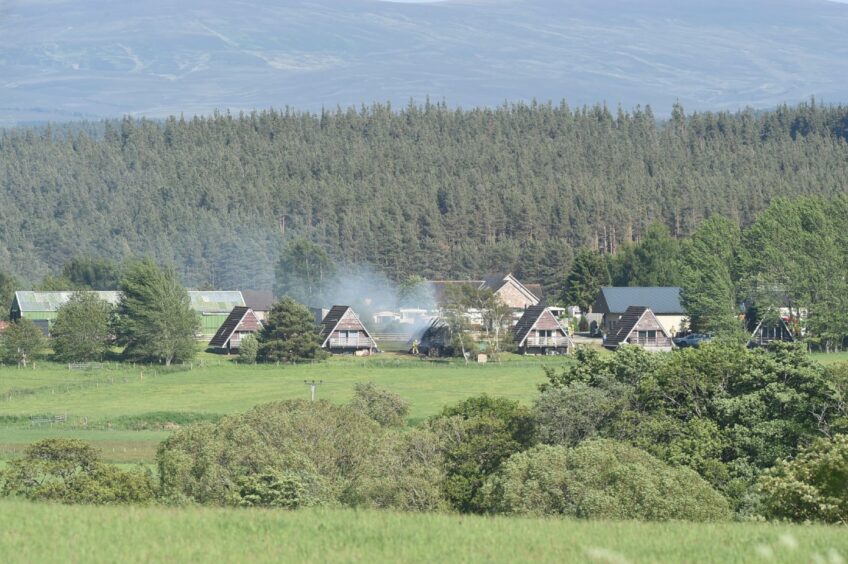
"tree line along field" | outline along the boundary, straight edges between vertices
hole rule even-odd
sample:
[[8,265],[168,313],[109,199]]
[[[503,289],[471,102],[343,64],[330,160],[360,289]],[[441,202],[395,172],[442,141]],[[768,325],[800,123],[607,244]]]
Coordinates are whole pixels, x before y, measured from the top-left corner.
[[558,520],[405,513],[367,510],[305,509],[297,512],[249,509],[77,506],[1,501],[0,510],[0,550],[6,562],[147,562],[151,561],[362,562],[590,562],[613,563],[636,562],[844,562],[843,555],[848,554],[848,537],[842,527],[812,526],[754,523],[659,523]]
[[[352,397],[354,383],[370,381],[395,392],[410,402],[409,422],[413,424],[439,412],[444,406],[481,393],[504,397],[529,403],[537,392],[536,386],[544,380],[543,366],[560,366],[571,361],[565,358],[526,359],[508,354],[502,363],[464,365],[462,361],[428,362],[400,355],[386,354],[368,359],[337,357],[321,363],[293,365],[240,365],[218,356],[202,354],[194,364],[170,371],[161,368],[120,364],[89,371],[70,371],[66,365],[39,362],[34,370],[0,367],[0,459],[15,456],[26,445],[45,437],[77,437],[100,446],[105,459],[118,462],[151,462],[157,446],[168,434],[169,423],[180,424],[197,417],[208,418],[245,411],[257,404],[283,399],[308,399],[310,390],[303,380],[323,380],[317,391],[317,397],[341,404]],[[67,423],[32,425],[31,416],[68,415]]]

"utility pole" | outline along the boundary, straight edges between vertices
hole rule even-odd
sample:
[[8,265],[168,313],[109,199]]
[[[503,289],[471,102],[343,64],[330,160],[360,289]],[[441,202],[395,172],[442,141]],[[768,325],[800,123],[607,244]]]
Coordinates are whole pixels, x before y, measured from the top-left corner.
[[309,380],[311,381],[304,380],[304,384],[310,386],[311,397],[311,401],[314,402],[316,394],[317,387],[323,384],[323,380],[318,381],[314,380]]

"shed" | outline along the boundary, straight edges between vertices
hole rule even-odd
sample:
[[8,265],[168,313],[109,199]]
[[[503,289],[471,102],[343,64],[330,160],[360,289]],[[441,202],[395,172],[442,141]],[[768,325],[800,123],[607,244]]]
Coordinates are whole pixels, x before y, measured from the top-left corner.
[[636,345],[650,351],[670,351],[673,346],[671,337],[659,321],[651,309],[643,306],[629,306],[607,336],[603,346],[612,349],[616,349],[623,345]]
[[352,308],[345,305],[334,305],[326,314],[321,321],[319,334],[321,339],[321,346],[333,352],[339,353],[364,351],[373,352],[377,351],[377,344]]
[[212,339],[209,344],[209,347],[229,354],[238,350],[240,342],[245,336],[258,333],[262,329],[262,324],[255,313],[251,308],[243,306],[236,306],[218,330]]
[[520,353],[525,354],[564,354],[573,348],[573,343],[568,334],[549,307],[541,306],[532,306],[527,308],[515,327],[513,331],[513,337]]

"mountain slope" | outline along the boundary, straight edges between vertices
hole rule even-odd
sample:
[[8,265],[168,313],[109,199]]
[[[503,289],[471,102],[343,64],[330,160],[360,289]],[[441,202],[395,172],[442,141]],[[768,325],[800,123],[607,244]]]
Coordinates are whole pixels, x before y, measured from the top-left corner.
[[689,109],[766,107],[816,96],[827,102],[848,101],[848,16],[848,5],[820,0],[698,0],[682,2],[667,0],[488,0],[409,4],[361,0],[245,0],[238,2],[206,0],[124,2],[105,0],[0,0],[0,125],[49,119],[94,118],[130,113],[158,117],[174,113],[208,113],[217,108],[235,110],[290,106],[308,110],[385,100],[398,104],[428,96],[461,106],[496,105],[506,100],[565,99],[573,105],[602,101],[627,107],[649,103],[665,114],[676,99]]

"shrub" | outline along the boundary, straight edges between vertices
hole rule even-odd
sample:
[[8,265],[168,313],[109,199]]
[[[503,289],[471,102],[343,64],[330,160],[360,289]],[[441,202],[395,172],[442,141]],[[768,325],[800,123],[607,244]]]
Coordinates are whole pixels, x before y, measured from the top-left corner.
[[286,401],[260,405],[242,415],[227,417],[214,424],[203,423],[178,430],[160,446],[157,456],[162,493],[168,499],[217,504],[295,506],[319,504],[426,509],[443,506],[441,487],[443,481],[440,452],[430,444],[436,441],[416,433],[404,434],[389,432],[359,411],[327,402]]
[[141,470],[124,471],[114,466],[100,462],[98,452],[88,444],[76,439],[45,439],[27,447],[23,458],[11,461],[2,476],[2,495],[21,496],[31,500],[94,504],[140,503],[152,500],[155,494],[154,482],[149,471]]
[[797,521],[821,521],[829,523],[848,523],[848,435],[837,435],[832,439],[818,441],[805,450],[797,458],[784,460],[768,471],[760,478],[759,487],[764,496],[763,503],[767,517]]
[[242,338],[239,344],[238,355],[238,362],[242,364],[254,364],[256,363],[259,347],[259,343],[257,339],[254,335],[247,335]]
[[495,475],[488,480],[484,489],[487,506],[493,512],[520,515],[556,515],[594,519],[626,519],[659,520],[680,519],[703,521],[726,519],[730,517],[729,503],[693,471],[686,468],[674,468],[636,448],[612,440],[592,440],[573,448],[558,446],[540,446],[512,456]]
[[377,387],[372,381],[367,383],[356,383],[354,387],[354,397],[349,405],[354,409],[364,414],[378,423],[382,426],[403,426],[409,411],[409,404],[398,395],[388,390]]
[[296,475],[271,472],[240,477],[238,481],[237,497],[233,500],[234,504],[247,507],[274,507],[288,509],[296,509],[310,504],[309,494],[301,479]]
[[502,421],[514,440],[525,447],[533,443],[535,432],[535,421],[530,410],[516,401],[500,397],[491,397],[486,394],[468,398],[454,405],[444,407],[440,416],[445,417],[459,416],[465,419],[481,417],[491,417]]
[[619,412],[622,403],[621,399],[606,389],[589,386],[581,382],[575,382],[564,387],[546,389],[535,401],[533,410],[537,427],[537,437],[542,443],[573,446],[584,440],[597,435],[603,427],[605,422]]

